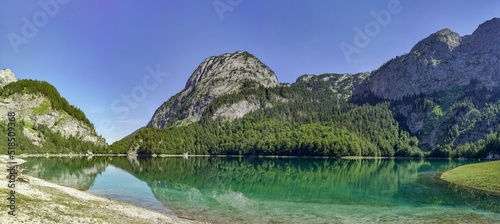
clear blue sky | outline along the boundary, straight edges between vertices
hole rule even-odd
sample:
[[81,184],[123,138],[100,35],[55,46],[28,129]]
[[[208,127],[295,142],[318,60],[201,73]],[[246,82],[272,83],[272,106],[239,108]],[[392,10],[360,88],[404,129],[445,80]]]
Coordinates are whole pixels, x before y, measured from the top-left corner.
[[[54,85],[67,100],[84,111],[100,133],[111,143],[147,124],[156,109],[171,96],[183,89],[189,76],[206,57],[239,50],[249,51],[274,70],[280,82],[294,82],[301,74],[342,73],[351,73],[374,70],[391,58],[408,52],[416,42],[443,28],[449,28],[461,35],[471,34],[483,21],[500,16],[500,1],[491,0],[477,1],[432,1],[390,0],[368,1],[353,0],[347,1],[317,0],[159,0],[155,1],[121,0],[41,0],[37,1],[0,1],[0,68],[12,68],[19,79],[35,79],[47,81]],[[355,43],[356,27],[366,34],[366,25],[370,34],[368,42]],[[347,59],[340,47],[342,43],[356,47],[356,51]],[[146,67],[161,71],[160,76],[151,76]],[[371,11],[381,15],[379,21],[372,15]],[[123,94],[136,97],[122,98]]]

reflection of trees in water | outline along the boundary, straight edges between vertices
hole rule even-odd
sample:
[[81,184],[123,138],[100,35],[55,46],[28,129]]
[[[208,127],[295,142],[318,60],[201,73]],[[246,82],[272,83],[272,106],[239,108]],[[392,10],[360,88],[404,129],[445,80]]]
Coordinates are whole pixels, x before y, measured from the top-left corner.
[[77,157],[73,158],[63,157],[52,157],[46,158],[40,157],[38,158],[28,158],[26,163],[24,163],[20,166],[28,168],[25,172],[28,175],[34,176],[60,185],[82,190],[88,190],[94,183],[96,176],[104,171],[107,165],[106,157],[92,157],[92,159],[88,159],[87,157]]
[[418,179],[415,185],[422,185],[426,188],[415,188],[407,189],[407,191],[411,191],[412,197],[408,198],[417,204],[432,204],[444,206],[451,206],[462,205],[474,208],[490,210],[496,212],[500,212],[500,196],[477,190],[470,189],[446,182],[440,179],[440,173],[433,173],[435,174],[424,175]]
[[132,167],[137,168],[141,171],[142,171],[142,167],[141,169],[140,164],[136,156],[129,156],[131,155],[127,156],[127,158],[129,162],[132,166]]
[[282,203],[293,204],[300,207],[301,203],[310,203],[321,207],[333,204],[361,206],[408,205],[426,205],[432,204],[448,206],[469,206],[500,212],[498,202],[500,198],[447,185],[435,178],[435,171],[444,171],[469,162],[449,160],[385,160],[381,159],[365,160],[309,159],[302,158],[282,159],[249,157],[210,158],[191,157],[187,160],[182,158],[135,158],[115,157],[111,158],[95,157],[90,160],[86,158],[30,158],[23,166],[27,167],[30,174],[63,185],[85,190],[92,186],[95,178],[109,163],[127,171],[148,184],[156,198],[167,207],[173,209],[177,215],[189,217],[195,214],[203,215],[216,212],[216,217],[235,212],[251,220],[258,210],[274,209],[274,203]]
[[[217,196],[222,195],[230,191],[240,193],[249,198],[264,200],[280,200],[298,202],[333,203],[354,204],[371,202],[376,204],[385,203],[390,203],[392,197],[398,190],[400,185],[416,181],[419,167],[428,163],[421,160],[345,160],[323,159],[281,159],[259,158],[199,158],[193,157],[188,160],[173,158],[140,159],[140,168],[123,161],[113,160],[114,165],[128,171],[149,184],[159,201],[187,201],[190,194],[185,189],[195,188],[206,192],[202,192],[205,197],[213,199],[212,192],[218,192]],[[179,188],[179,184],[190,187]]]
[[417,180],[399,191],[398,194],[407,194],[411,196],[405,199],[416,204],[432,204],[444,206],[452,206],[461,205],[475,208],[484,209],[496,212],[500,212],[500,196],[490,194],[480,191],[466,188],[445,182],[440,179],[441,172],[449,170],[461,165],[472,163],[475,161],[466,161],[448,160],[445,162],[442,160],[437,161],[427,160],[426,165],[421,166],[419,170],[420,176]]

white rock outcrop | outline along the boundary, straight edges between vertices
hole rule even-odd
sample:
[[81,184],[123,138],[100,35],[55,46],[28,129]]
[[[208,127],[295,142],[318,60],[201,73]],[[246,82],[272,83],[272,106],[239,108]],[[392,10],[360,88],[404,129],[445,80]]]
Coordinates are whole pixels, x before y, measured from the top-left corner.
[[261,108],[261,103],[254,99],[252,101],[244,100],[238,102],[233,104],[228,105],[228,104],[224,105],[218,109],[217,110],[214,114],[212,118],[214,120],[218,118],[222,118],[223,117],[230,121],[241,118],[247,114],[257,110]]
[[6,85],[12,82],[16,82],[17,80],[17,79],[14,74],[12,70],[10,69],[4,69],[0,70],[0,88],[2,88]]

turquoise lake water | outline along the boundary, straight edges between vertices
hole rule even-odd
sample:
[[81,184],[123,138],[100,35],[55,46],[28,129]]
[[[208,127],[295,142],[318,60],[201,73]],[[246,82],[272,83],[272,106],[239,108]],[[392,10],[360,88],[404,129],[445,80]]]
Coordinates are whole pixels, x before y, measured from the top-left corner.
[[366,223],[381,222],[404,223],[455,223],[459,222],[472,223],[500,223],[500,197],[482,192],[473,191],[444,183],[438,179],[439,173],[458,166],[479,161],[434,160],[364,159],[354,160],[336,159],[231,157],[149,158],[95,157],[91,159],[83,158],[29,158],[23,166],[28,168],[27,173],[52,182],[166,213],[190,219],[218,223]]

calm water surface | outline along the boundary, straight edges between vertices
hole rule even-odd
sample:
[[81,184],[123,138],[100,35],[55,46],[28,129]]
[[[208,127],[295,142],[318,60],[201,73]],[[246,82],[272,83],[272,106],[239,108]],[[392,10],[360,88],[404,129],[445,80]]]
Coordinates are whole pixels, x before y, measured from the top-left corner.
[[29,174],[60,184],[167,213],[192,219],[217,223],[346,223],[395,222],[399,223],[416,222],[457,222],[500,223],[500,197],[460,188],[443,183],[437,179],[439,173],[458,166],[478,161],[432,160],[391,160],[387,159],[351,160],[290,158],[292,159],[274,158],[147,158],[130,159],[121,157],[89,158],[29,158],[27,163],[22,165],[28,168]]

